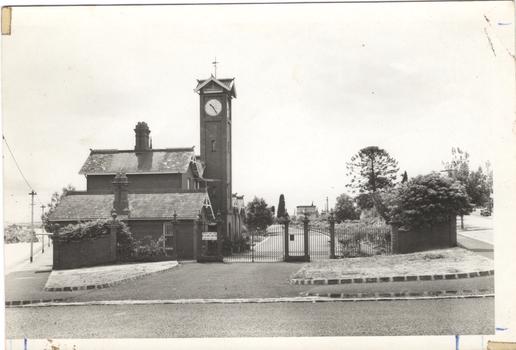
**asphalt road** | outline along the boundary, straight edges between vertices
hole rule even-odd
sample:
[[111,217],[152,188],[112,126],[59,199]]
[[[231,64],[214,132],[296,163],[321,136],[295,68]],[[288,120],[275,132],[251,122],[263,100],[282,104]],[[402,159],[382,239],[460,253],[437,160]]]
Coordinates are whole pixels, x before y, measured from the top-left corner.
[[164,305],[102,306],[79,306],[6,309],[6,338],[83,338],[200,337],[317,336],[367,336],[473,334],[494,334],[494,298],[470,299],[364,302],[289,303],[252,304]]
[[468,295],[482,289],[492,292],[494,288],[494,276],[452,280],[430,281],[392,282],[331,285],[293,285],[289,283],[290,276],[302,267],[303,263],[246,263],[208,264],[186,263],[172,269],[123,283],[109,288],[83,291],[65,292],[44,292],[43,288],[49,273],[45,272],[36,273],[29,271],[22,271],[9,274],[6,278],[6,301],[64,298],[70,301],[128,300],[172,299],[191,298],[258,298],[294,297],[311,293],[348,293],[401,292],[399,291],[416,292],[441,290],[470,291]]

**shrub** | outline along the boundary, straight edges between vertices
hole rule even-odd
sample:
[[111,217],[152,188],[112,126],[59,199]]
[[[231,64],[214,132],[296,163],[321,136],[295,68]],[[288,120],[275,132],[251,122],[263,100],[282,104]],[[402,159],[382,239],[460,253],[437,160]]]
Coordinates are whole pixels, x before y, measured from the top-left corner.
[[166,251],[164,246],[165,238],[164,236],[160,236],[156,241],[150,235],[146,235],[141,241],[136,242],[136,246],[135,253],[132,260],[142,261],[143,260],[156,260],[164,258],[167,256]]
[[230,256],[232,253],[233,244],[231,240],[227,239],[224,239],[222,243],[222,254],[225,256]]
[[343,257],[352,257],[376,255],[386,253],[389,249],[391,237],[391,229],[389,225],[382,224],[372,225],[359,222],[349,222],[347,223],[335,224],[335,229],[336,239],[340,246],[340,250],[336,252]]
[[244,237],[241,237],[232,242],[232,250],[235,252],[240,252],[238,253],[249,251],[250,249],[250,244],[249,240]]
[[133,237],[131,232],[130,232],[129,228],[124,222],[120,222],[121,225],[117,232],[117,246],[118,252],[117,256],[120,261],[125,261],[130,259],[135,253],[137,243]]
[[390,221],[408,229],[432,225],[447,222],[453,217],[471,212],[472,208],[463,185],[458,182],[446,177],[441,176],[437,173],[432,173],[427,175],[415,177],[397,188],[392,192],[384,194],[382,198],[386,213]]
[[61,242],[80,241],[87,240],[96,239],[102,236],[109,234],[108,220],[93,220],[95,221],[80,222],[76,224],[70,224],[66,226],[59,229],[56,233],[51,236],[53,240]]

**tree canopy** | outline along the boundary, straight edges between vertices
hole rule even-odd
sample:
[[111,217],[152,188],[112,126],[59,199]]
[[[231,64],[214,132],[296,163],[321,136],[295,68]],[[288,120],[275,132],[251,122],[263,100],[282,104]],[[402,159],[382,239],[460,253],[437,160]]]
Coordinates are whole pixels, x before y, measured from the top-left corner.
[[263,198],[254,197],[254,199],[247,204],[246,211],[246,223],[250,228],[257,229],[264,229],[271,225],[273,221],[273,217],[272,213],[267,204]]
[[493,189],[492,176],[492,172],[489,161],[485,165],[485,170],[480,166],[474,171],[470,171],[469,153],[455,146],[452,150],[452,155],[451,160],[443,163],[445,170],[451,178],[459,182],[464,186],[472,204],[479,206],[489,206]]
[[342,194],[337,197],[335,208],[335,219],[339,222],[346,220],[355,220],[359,218],[359,213],[354,204],[352,197],[346,194]]
[[350,183],[345,185],[355,193],[373,193],[378,190],[392,187],[395,183],[399,169],[397,161],[386,151],[376,146],[370,146],[360,150],[357,154],[355,154],[347,164],[347,175],[350,179]]
[[486,174],[480,165],[477,170],[470,172],[466,186],[466,190],[470,198],[472,203],[478,206],[483,206],[488,205],[491,196],[492,188],[489,183],[488,178],[488,174]]
[[48,220],[49,215],[54,211],[60,202],[63,197],[67,195],[67,193],[71,191],[75,191],[75,187],[70,184],[62,188],[61,194],[57,191],[52,194],[50,201],[47,205],[47,211],[42,215],[41,219],[44,224],[44,230],[50,233],[55,233],[57,228],[52,225]]

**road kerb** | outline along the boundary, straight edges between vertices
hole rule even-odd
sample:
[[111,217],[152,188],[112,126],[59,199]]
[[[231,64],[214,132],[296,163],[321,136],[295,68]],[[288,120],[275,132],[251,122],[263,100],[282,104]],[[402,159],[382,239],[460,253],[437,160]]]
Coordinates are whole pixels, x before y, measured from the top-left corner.
[[480,271],[460,273],[442,274],[430,274],[418,275],[396,276],[367,277],[361,278],[318,278],[310,279],[312,278],[300,279],[294,278],[290,280],[290,284],[297,285],[317,285],[340,284],[363,283],[374,283],[395,282],[418,281],[445,280],[451,280],[490,276],[494,275],[494,270],[489,270],[487,271]]
[[33,304],[50,303],[56,303],[63,302],[67,299],[58,298],[60,299],[36,299],[24,300],[6,301],[5,304],[6,307],[13,307],[27,305]]
[[403,291],[401,292],[377,292],[373,293],[369,292],[365,293],[338,293],[334,292],[328,293],[319,293],[307,292],[304,296],[311,297],[318,297],[341,298],[385,298],[408,297],[426,297],[449,296],[461,296],[463,297],[471,295],[479,296],[482,295],[492,295],[493,292],[486,289],[482,289],[478,290],[440,290],[416,292]]
[[66,306],[101,306],[111,305],[115,306],[132,305],[157,305],[176,304],[180,305],[193,304],[246,304],[269,303],[311,303],[334,302],[353,302],[376,301],[425,300],[454,299],[481,298],[485,298],[494,297],[494,294],[479,294],[475,295],[453,295],[431,296],[396,296],[392,297],[380,296],[362,297],[358,296],[348,297],[327,297],[329,296],[321,297],[317,296],[297,297],[261,298],[255,298],[211,299],[181,299],[159,300],[122,300],[100,301],[70,302],[49,302],[33,303],[21,305],[11,305],[5,307],[9,308],[45,307]]

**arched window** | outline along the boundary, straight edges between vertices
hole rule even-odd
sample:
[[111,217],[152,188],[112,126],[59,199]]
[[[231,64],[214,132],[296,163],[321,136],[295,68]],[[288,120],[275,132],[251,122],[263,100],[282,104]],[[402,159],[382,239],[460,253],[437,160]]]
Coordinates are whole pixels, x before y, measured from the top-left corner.
[[211,150],[212,152],[216,152],[216,140],[212,140],[211,143]]

